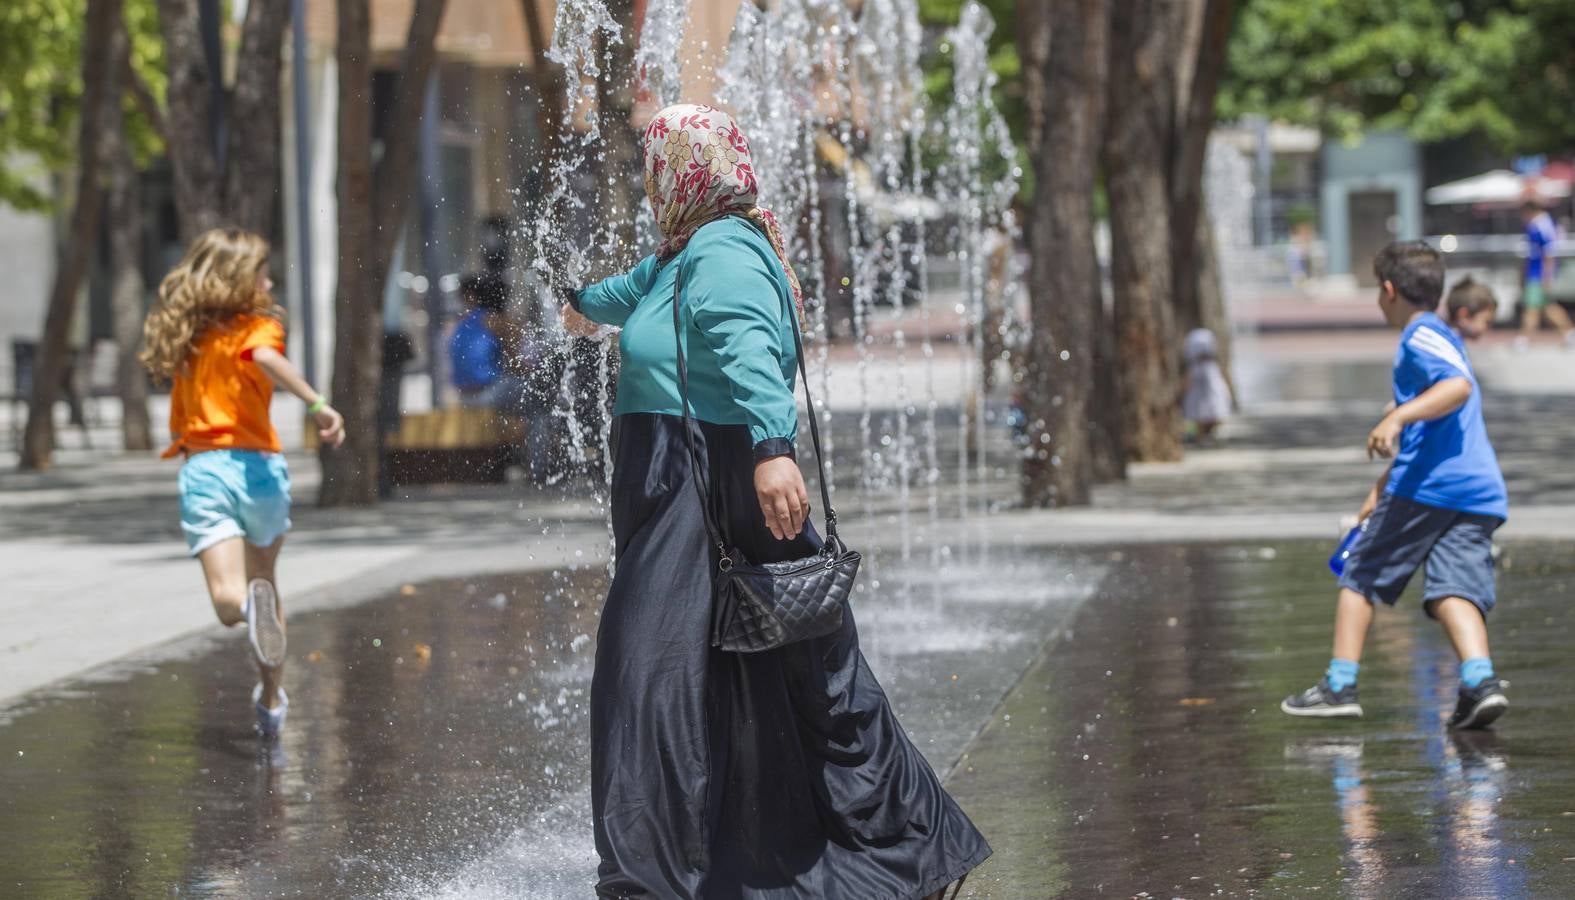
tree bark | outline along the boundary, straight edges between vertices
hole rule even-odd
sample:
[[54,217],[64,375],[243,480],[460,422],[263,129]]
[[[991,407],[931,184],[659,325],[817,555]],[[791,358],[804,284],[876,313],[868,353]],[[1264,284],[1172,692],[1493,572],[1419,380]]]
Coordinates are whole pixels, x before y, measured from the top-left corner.
[[1058,0],[1053,28],[1048,9],[1030,15],[1019,35],[1024,58],[1032,63],[1025,71],[1025,91],[1044,102],[1038,118],[1041,131],[1029,139],[1035,174],[1034,202],[1029,215],[1031,320],[1032,330],[1025,401],[1031,450],[1024,460],[1023,501],[1030,506],[1087,505],[1094,476],[1094,458],[1088,423],[1095,373],[1095,356],[1103,319],[1094,236],[1093,188],[1097,175],[1105,85],[1108,15],[1103,0]]
[[602,133],[600,164],[603,176],[599,181],[606,193],[602,217],[610,225],[611,252],[603,255],[609,271],[596,273],[596,277],[606,277],[628,269],[636,260],[635,218],[639,204],[643,199],[643,160],[639,157],[640,125],[633,121],[635,49],[634,4],[631,0],[608,0],[609,11],[622,30],[623,39],[611,43],[603,32],[598,37],[605,75],[597,80],[598,110]]
[[67,365],[69,334],[81,284],[89,265],[100,225],[103,192],[100,178],[105,168],[104,137],[110,106],[119,104],[120,67],[112,64],[113,45],[117,31],[123,33],[121,0],[87,0],[82,61],[83,91],[79,124],[77,188],[66,247],[59,264],[48,303],[30,397],[19,462],[23,470],[48,468],[53,447],[53,410]]
[[142,341],[146,288],[141,269],[143,226],[138,174],[132,150],[123,141],[114,158],[109,202],[110,224],[110,267],[112,274],[112,308],[113,328],[117,349],[117,390],[122,410],[121,430],[124,450],[136,452],[153,449],[152,428],[147,405],[148,375],[137,355]]
[[272,234],[280,179],[282,49],[285,43],[285,31],[290,19],[290,0],[249,0],[236,61],[237,78],[230,104],[229,138],[223,195],[226,222],[270,238]]
[[345,419],[347,440],[340,449],[320,451],[323,475],[319,500],[324,506],[365,506],[378,501],[379,446],[377,413],[383,334],[382,300],[396,239],[400,237],[410,197],[424,87],[435,60],[435,40],[446,0],[418,0],[414,8],[381,166],[373,172],[372,75],[369,0],[340,0],[338,7],[338,174],[339,256],[335,311],[335,345],[331,395]]
[[204,53],[200,28],[199,0],[160,0],[159,12],[168,72],[166,134],[178,137],[165,143],[170,162],[181,238],[187,243],[210,228],[229,223],[271,237],[278,192],[282,49],[289,16],[289,0],[253,0],[248,4],[238,51],[225,168],[221,171],[213,146],[213,74]]
[[[124,108],[119,98],[107,104],[102,136],[104,157],[109,161],[110,183],[107,199],[108,218],[108,263],[111,276],[111,313],[117,352],[116,386],[122,409],[121,426],[123,448],[128,451],[152,450],[152,430],[147,407],[148,375],[136,355],[142,340],[145,286],[141,270],[143,227],[139,179],[134,154],[126,135]],[[138,92],[130,62],[128,34],[123,24],[114,33],[109,64],[117,68],[126,92],[135,100]]]
[[1123,430],[1123,405],[1117,373],[1119,364],[1112,315],[1107,306],[1096,253],[1090,263],[1097,275],[1089,299],[1098,325],[1093,346],[1094,362],[1093,392],[1088,420],[1094,482],[1098,484],[1120,481],[1127,477],[1128,452]]
[[1232,360],[1231,327],[1225,303],[1221,269],[1219,265],[1211,219],[1206,208],[1200,211],[1195,229],[1196,243],[1193,266],[1194,276],[1195,322],[1182,327],[1205,327],[1216,335],[1219,362],[1229,380]]
[[1139,461],[1172,461],[1181,457],[1178,356],[1175,338],[1169,204],[1169,128],[1172,86],[1168,79],[1171,25],[1168,7],[1162,0],[1136,0],[1113,18],[1109,44],[1108,101],[1104,156],[1110,212],[1117,368],[1123,411],[1123,432],[1130,458]]
[[212,82],[200,35],[198,0],[162,0],[158,6],[168,76],[166,125],[169,135],[179,137],[166,143],[165,151],[170,162],[181,243],[188,244],[203,232],[218,225],[224,218],[217,159],[212,149]]
[[1197,260],[1205,245],[1198,231],[1200,221],[1207,221],[1203,213],[1203,173],[1208,139],[1215,117],[1215,102],[1224,67],[1234,5],[1233,0],[1206,0],[1184,5],[1185,26],[1181,30],[1186,40],[1175,55],[1178,68],[1176,111],[1174,117],[1170,185],[1172,274],[1179,334],[1202,324],[1203,319],[1200,277],[1214,262]]
[[337,185],[339,258],[335,308],[335,345],[331,395],[345,419],[346,441],[339,449],[321,448],[322,477],[319,502],[326,506],[371,505],[378,497],[377,385],[380,377],[382,321],[381,300],[374,275],[377,239],[373,202],[372,121],[372,73],[369,0],[338,0],[336,53],[338,85]]

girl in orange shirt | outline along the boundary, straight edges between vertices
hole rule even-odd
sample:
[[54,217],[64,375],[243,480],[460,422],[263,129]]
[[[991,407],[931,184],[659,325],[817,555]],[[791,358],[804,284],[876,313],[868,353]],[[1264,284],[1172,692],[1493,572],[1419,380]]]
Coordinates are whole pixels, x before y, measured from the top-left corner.
[[325,444],[338,447],[344,440],[343,419],[284,356],[284,335],[267,270],[269,246],[260,236],[236,229],[214,229],[202,234],[160,285],[158,302],[146,320],[142,360],[157,379],[172,381],[170,424],[172,443],[163,456],[185,458],[179,476],[182,527],[191,553],[201,563],[215,613],[226,627],[245,622],[261,678],[253,693],[258,730],[266,740],[278,737],[289,702],[280,684],[286,648],[285,616],[274,583],[275,563],[290,523],[289,475],[268,411],[275,384],[305,401]]

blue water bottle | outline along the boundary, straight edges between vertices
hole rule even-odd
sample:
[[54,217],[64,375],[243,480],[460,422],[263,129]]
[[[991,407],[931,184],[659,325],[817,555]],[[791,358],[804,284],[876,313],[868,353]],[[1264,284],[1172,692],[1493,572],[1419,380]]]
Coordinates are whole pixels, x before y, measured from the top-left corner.
[[1328,567],[1336,577],[1342,576],[1345,568],[1346,562],[1358,539],[1365,530],[1367,523],[1365,519],[1349,530],[1328,561]]

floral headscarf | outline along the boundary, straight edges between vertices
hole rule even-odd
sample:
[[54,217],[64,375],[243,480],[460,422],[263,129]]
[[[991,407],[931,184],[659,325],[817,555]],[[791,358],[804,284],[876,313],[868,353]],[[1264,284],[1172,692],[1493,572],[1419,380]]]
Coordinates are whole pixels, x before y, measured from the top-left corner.
[[803,317],[803,295],[801,285],[787,256],[781,228],[772,212],[757,205],[758,187],[747,140],[730,115],[715,108],[689,104],[671,105],[657,113],[644,134],[645,188],[663,240],[656,253],[664,260],[681,251],[700,227],[725,216],[736,215],[749,219],[764,232],[785,271],[799,315]]

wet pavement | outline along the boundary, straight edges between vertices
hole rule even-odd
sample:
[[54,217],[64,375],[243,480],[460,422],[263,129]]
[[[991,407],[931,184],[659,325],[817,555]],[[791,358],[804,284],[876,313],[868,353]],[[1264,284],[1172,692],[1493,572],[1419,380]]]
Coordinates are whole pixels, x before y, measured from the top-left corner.
[[1494,731],[1449,735],[1441,725],[1454,703],[1457,662],[1440,630],[1418,611],[1413,593],[1379,616],[1362,668],[1364,720],[1293,720],[1277,710],[1279,699],[1312,683],[1327,662],[1334,586],[1323,565],[1329,546],[1304,542],[1284,545],[1149,546],[1111,552],[1112,577],[1047,648],[967,754],[949,785],[998,850],[967,887],[979,898],[1223,896],[1425,898],[1569,897],[1575,894],[1575,773],[1568,749],[1575,743],[1570,648],[1575,625],[1568,601],[1575,573],[1566,545],[1523,543],[1504,548],[1499,608],[1491,624],[1494,660],[1511,685],[1512,709]]
[[[588,803],[588,691],[605,567],[413,584],[363,605],[298,614],[291,621],[290,718],[278,750],[261,754],[252,734],[248,695],[254,679],[240,634],[197,639],[31,696],[0,721],[0,896],[53,898],[99,896],[584,898],[595,878]],[[867,653],[916,743],[943,772],[984,724],[1001,696],[1109,568],[1103,560],[1043,552],[1022,555],[962,544],[949,553],[907,561],[877,548],[856,607]]]
[[[948,783],[998,851],[968,884],[968,897],[1201,896],[1509,897],[1575,894],[1575,718],[1568,716],[1575,620],[1566,604],[1575,566],[1559,546],[1523,542],[1506,548],[1493,649],[1515,705],[1497,731],[1452,738],[1440,726],[1452,703],[1455,661],[1440,632],[1409,605],[1380,616],[1362,674],[1366,720],[1332,723],[1287,719],[1275,708],[1280,697],[1309,684],[1326,661],[1333,582],[1322,569],[1326,545],[1305,542],[1090,549],[1073,553],[971,546],[944,558],[878,558],[857,607],[865,646],[905,725]],[[594,864],[588,821],[585,712],[603,567],[559,571],[415,584],[368,604],[304,613],[292,622],[291,720],[278,751],[259,754],[246,706],[252,680],[240,636],[195,641],[32,696],[0,725],[0,897],[588,897]]]

